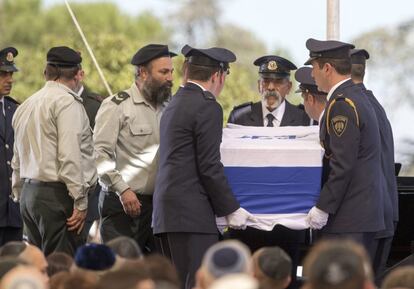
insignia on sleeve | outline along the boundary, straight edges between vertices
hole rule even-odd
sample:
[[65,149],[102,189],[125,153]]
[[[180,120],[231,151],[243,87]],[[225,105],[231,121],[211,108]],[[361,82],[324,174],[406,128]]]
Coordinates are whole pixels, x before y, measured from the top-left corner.
[[130,96],[129,94],[123,91],[122,91],[117,94],[113,96],[111,100],[118,105],[125,100]]
[[331,121],[332,126],[335,133],[340,138],[346,129],[348,121],[348,118],[344,116],[340,115],[333,117]]

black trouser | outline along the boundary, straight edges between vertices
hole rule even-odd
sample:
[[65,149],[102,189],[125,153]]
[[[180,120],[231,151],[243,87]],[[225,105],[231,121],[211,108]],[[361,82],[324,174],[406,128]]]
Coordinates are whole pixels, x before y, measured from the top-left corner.
[[26,180],[23,186],[20,204],[21,215],[24,223],[29,242],[39,247],[43,251],[46,256],[55,251],[65,252],[73,256],[77,248],[85,243],[84,233],[78,235],[73,231],[68,231],[66,220],[72,216],[74,207],[74,202],[63,183],[53,182],[41,182],[33,180]]
[[230,229],[226,237],[239,240],[246,244],[250,249],[252,253],[263,247],[274,246],[278,246],[284,250],[292,259],[292,267],[291,276],[292,280],[287,289],[299,288],[299,284],[297,284],[297,266],[299,265],[300,255],[300,247],[305,241],[305,230],[301,230],[299,231],[290,229],[280,225],[276,225],[272,231],[264,231],[249,227],[244,230],[240,230]]
[[112,192],[101,191],[99,198],[99,207],[101,218],[101,225],[100,229],[102,240],[105,243],[119,236],[127,236],[132,238],[137,242],[144,254],[152,253],[155,249],[153,233],[151,226],[152,216],[152,195],[148,195],[136,194],[142,206],[140,215],[136,217],[132,217],[126,214],[118,196],[116,193]]
[[218,242],[218,234],[188,233],[163,233],[156,236],[157,247],[163,255],[170,259],[177,270],[182,285],[181,289],[192,289],[195,285],[195,275],[201,264],[203,256],[209,247]]
[[98,206],[99,200],[99,196],[101,188],[99,184],[98,183],[93,192],[90,193],[88,197],[88,208],[87,215],[85,221],[85,233],[87,238],[89,234],[92,225],[95,220],[99,220],[100,218]]
[[8,242],[13,241],[22,241],[23,230],[22,228],[10,227],[0,227],[0,247]]
[[371,262],[375,257],[375,253],[374,249],[375,245],[376,242],[374,238],[376,233],[375,232],[371,232],[349,233],[330,233],[322,232],[321,237],[323,239],[349,239],[354,241],[358,243],[364,247],[370,258]]
[[387,265],[387,262],[391,248],[392,244],[393,236],[389,236],[391,237],[387,237],[376,239],[375,250],[375,257],[373,261],[373,268],[375,276],[375,282],[378,286],[381,285]]

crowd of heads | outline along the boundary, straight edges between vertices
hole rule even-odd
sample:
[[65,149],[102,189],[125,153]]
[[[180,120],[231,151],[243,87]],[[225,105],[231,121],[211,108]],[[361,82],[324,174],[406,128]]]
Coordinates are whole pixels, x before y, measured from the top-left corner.
[[[177,289],[182,287],[174,266],[167,258],[155,253],[144,256],[134,240],[127,237],[120,237],[110,241],[107,245],[90,243],[78,248],[74,256],[59,252],[54,252],[45,257],[39,248],[24,242],[13,241],[6,244],[0,248],[0,289],[115,289]],[[252,254],[244,244],[235,240],[225,240],[210,247],[205,254],[196,276],[196,285],[194,289],[283,289],[288,287],[291,281],[292,262],[287,253],[278,247],[263,247]],[[307,255],[303,263],[302,289],[375,289],[369,257],[363,247],[352,241],[329,240],[316,243]],[[391,271],[383,281],[381,288],[390,289],[414,288],[414,266],[404,266]]]

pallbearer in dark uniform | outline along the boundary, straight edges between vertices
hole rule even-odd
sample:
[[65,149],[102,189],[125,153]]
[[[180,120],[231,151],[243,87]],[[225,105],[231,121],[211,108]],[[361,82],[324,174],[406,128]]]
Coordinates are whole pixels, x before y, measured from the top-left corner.
[[[290,91],[292,86],[290,79],[290,72],[298,68],[293,63],[282,57],[270,55],[259,58],[253,63],[259,67],[259,72],[258,89],[262,96],[262,101],[253,104],[243,105],[234,108],[229,117],[228,122],[248,126],[265,126],[269,127],[284,126],[306,126],[310,125],[310,119],[302,107],[302,109],[289,103],[285,98]],[[228,236],[231,238],[236,238],[248,245],[252,252],[264,246],[280,246],[289,254],[292,259],[292,282],[290,287],[295,286],[296,278],[296,269],[299,262],[300,244],[305,242],[306,230],[299,231],[290,229],[281,225],[276,225],[271,232],[263,231],[249,227],[245,231],[235,230],[229,230]]]
[[308,126],[310,120],[302,108],[293,105],[285,99],[291,90],[292,84],[290,80],[290,71],[298,69],[293,63],[283,57],[272,55],[257,58],[254,62],[254,65],[259,66],[259,73],[260,77],[258,81],[258,90],[262,97],[261,101],[254,103],[250,102],[235,107],[230,114],[228,122],[231,123],[248,126]]
[[381,175],[379,126],[373,109],[361,88],[353,83],[350,76],[351,68],[349,52],[355,46],[338,41],[321,41],[310,39],[305,43],[310,52],[310,58],[305,64],[312,64],[312,73],[319,90],[327,92],[328,103],[320,124],[320,139],[325,149],[325,157],[329,165],[323,168],[327,173],[327,179],[323,185],[316,205],[309,211],[307,219],[311,229],[322,229],[323,236],[327,238],[350,238],[364,245],[368,252],[372,245],[376,232],[384,229],[384,214],[379,177]]
[[[311,75],[312,68],[308,67],[300,67],[295,73],[295,79],[300,83],[299,88],[296,92],[300,92],[304,100],[304,108],[309,117],[315,121],[320,124],[326,106],[327,100],[327,93],[319,90],[314,80]],[[322,176],[322,184],[326,181],[327,175],[327,170],[324,170]],[[324,158],[325,165],[328,166],[328,159]]]
[[11,125],[13,116],[18,104],[14,99],[9,96],[12,88],[13,80],[13,73],[18,71],[14,63],[14,58],[19,53],[13,46],[0,50],[0,246],[10,241],[18,241],[22,239],[22,222],[20,214],[19,204],[13,201],[12,192],[12,181],[11,183],[12,172],[11,163],[13,155],[14,133]]
[[373,266],[376,277],[380,278],[385,269],[392,242],[393,237],[399,217],[398,206],[398,194],[395,174],[394,159],[394,145],[393,134],[391,124],[387,117],[385,110],[376,98],[371,90],[368,90],[363,83],[366,65],[366,60],[369,59],[369,53],[364,49],[352,49],[350,53],[352,65],[351,75],[353,82],[363,90],[374,110],[380,127],[381,149],[381,165],[382,173],[380,179],[381,183],[381,187],[384,193],[383,203],[384,207],[384,214],[385,230],[376,233],[375,253],[375,257],[373,261]]
[[[98,94],[91,91],[83,84],[78,93],[81,97],[83,101],[83,105],[86,111],[89,121],[91,129],[93,130],[95,125],[95,118],[100,106],[102,101],[102,97]],[[98,184],[93,192],[89,194],[88,201],[88,210],[85,223],[85,234],[89,234],[90,229],[94,221],[99,220],[99,216],[100,217],[98,208],[99,196],[101,189],[100,185]]]
[[215,217],[221,217],[226,216],[230,227],[245,228],[248,219],[255,220],[249,213],[240,207],[231,190],[224,174],[223,166],[220,160],[220,145],[222,138],[223,115],[221,106],[217,103],[216,99],[223,88],[229,69],[229,62],[233,62],[237,59],[231,51],[221,48],[199,49],[192,48],[186,53],[188,58],[187,69],[187,83],[174,96],[162,115],[160,127],[160,158],[154,197],[153,229],[158,238],[159,244],[163,254],[171,259],[178,271],[182,284],[182,288],[191,289],[194,285],[194,276],[201,263],[202,256],[210,246],[218,241],[218,234]]

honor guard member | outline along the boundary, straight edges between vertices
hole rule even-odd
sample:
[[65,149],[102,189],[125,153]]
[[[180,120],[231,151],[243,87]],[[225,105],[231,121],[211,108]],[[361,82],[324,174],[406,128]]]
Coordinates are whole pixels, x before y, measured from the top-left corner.
[[303,101],[305,111],[311,119],[320,123],[327,101],[327,93],[325,92],[319,91],[317,86],[314,80],[311,75],[312,68],[308,67],[300,67],[295,73],[295,79],[299,84],[299,88],[295,93],[301,93],[303,98],[304,102]]
[[45,86],[26,100],[16,111],[13,121],[13,127],[15,131],[15,140],[13,163],[13,191],[15,198],[20,199],[20,208],[29,242],[39,247],[47,255],[54,251],[61,251],[73,255],[77,247],[85,242],[83,230],[88,203],[88,194],[94,190],[97,178],[93,154],[92,133],[89,125],[89,121],[78,92],[81,86],[82,74],[81,63],[82,59],[78,53],[69,47],[52,47],[47,54],[47,63],[44,73],[46,80]]
[[373,261],[374,272],[377,279],[381,278],[384,272],[389,254],[393,237],[399,217],[398,206],[398,194],[395,174],[394,145],[393,134],[391,124],[387,117],[385,110],[376,98],[371,90],[366,89],[363,83],[366,65],[366,60],[369,59],[369,53],[364,49],[352,49],[350,52],[352,66],[351,75],[353,82],[364,91],[376,115],[380,129],[381,147],[381,164],[382,174],[380,178],[381,184],[384,194],[384,214],[385,230],[378,232],[375,237],[376,241],[375,246],[377,246],[375,252],[375,257]]
[[307,218],[309,224],[312,229],[322,229],[323,236],[329,238],[350,238],[363,244],[368,252],[374,241],[375,233],[384,229],[384,216],[379,177],[381,172],[380,159],[380,139],[378,123],[374,112],[371,106],[360,87],[353,83],[350,76],[351,70],[351,64],[349,52],[355,46],[338,41],[321,41],[309,38],[306,43],[310,57],[306,64],[312,64],[312,73],[319,90],[327,92],[328,103],[320,124],[320,140],[325,150],[324,158],[329,165],[323,167],[327,176],[315,206],[309,212]]
[[[89,121],[91,129],[93,130],[95,125],[95,119],[100,106],[102,101],[102,97],[98,94],[91,91],[84,85],[82,85],[78,93],[81,97],[83,101],[83,105],[86,111]],[[99,185],[97,185],[94,191],[89,194],[88,203],[88,210],[85,222],[85,234],[89,235],[90,228],[91,228],[94,221],[100,219],[98,208],[98,204],[99,194],[101,189]]]
[[104,243],[120,236],[128,236],[134,239],[146,254],[154,250],[154,244],[153,233],[151,228],[152,204],[156,172],[158,164],[158,150],[160,139],[160,118],[171,95],[173,66],[172,59],[176,54],[169,51],[168,45],[150,44],[139,49],[132,59],[131,64],[135,66],[135,80],[130,88],[104,100],[97,114],[94,136],[97,167],[102,190],[100,195],[101,227],[101,235]]
[[229,69],[229,62],[236,61],[236,56],[228,49],[216,48],[202,49],[191,48],[188,52],[187,74],[188,79],[184,87],[175,94],[169,105],[165,110],[161,119],[160,162],[154,196],[154,212],[153,227],[163,254],[171,259],[177,269],[183,288],[191,289],[194,285],[194,276],[201,263],[203,255],[210,246],[218,241],[218,233],[215,216],[220,217],[226,216],[229,226],[236,228],[245,228],[248,219],[254,220],[253,216],[240,207],[231,190],[224,174],[223,166],[220,160],[220,145],[222,138],[223,112],[221,106],[216,100],[223,88]]
[[13,155],[14,133],[12,127],[12,120],[14,113],[17,108],[18,104],[14,99],[9,96],[12,88],[13,80],[13,73],[18,71],[14,63],[14,59],[19,52],[13,47],[8,47],[0,50],[0,246],[10,241],[18,241],[22,240],[22,222],[20,214],[19,204],[13,201],[12,192],[12,172],[11,163]]
[[[298,69],[293,63],[286,59],[279,56],[270,55],[261,57],[254,61],[254,65],[259,66],[259,72],[258,89],[263,99],[256,103],[244,104],[234,108],[230,114],[228,122],[248,126],[264,126],[268,127],[289,126],[309,126],[311,121],[304,110],[290,103],[285,99],[292,87],[292,83],[290,80],[290,71]],[[252,252],[262,247],[269,246],[279,246],[285,250],[290,256],[293,262],[292,271],[292,282],[290,288],[294,287],[296,282],[296,269],[299,263],[300,244],[305,242],[306,232],[304,231],[293,230],[281,225],[276,225],[271,232],[264,231],[249,227],[245,231],[235,230],[229,230],[228,234],[230,238],[236,238],[248,245]]]
[[269,127],[284,126],[306,126],[310,124],[310,121],[304,110],[290,103],[285,99],[291,90],[292,84],[290,80],[290,71],[298,68],[293,63],[286,59],[279,56],[271,55],[258,58],[254,61],[254,65],[259,66],[259,71],[258,90],[262,97],[261,101],[254,103],[250,102],[234,107],[229,117],[228,122],[240,125],[251,126],[265,126]]

